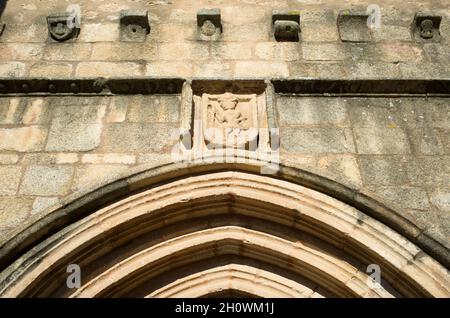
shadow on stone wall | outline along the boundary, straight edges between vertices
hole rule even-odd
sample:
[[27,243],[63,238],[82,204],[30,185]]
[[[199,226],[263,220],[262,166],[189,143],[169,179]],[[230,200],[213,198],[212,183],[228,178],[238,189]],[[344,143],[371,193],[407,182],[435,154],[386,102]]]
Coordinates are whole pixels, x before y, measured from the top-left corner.
[[2,15],[4,10],[5,10],[7,2],[7,0],[0,0],[0,18]]

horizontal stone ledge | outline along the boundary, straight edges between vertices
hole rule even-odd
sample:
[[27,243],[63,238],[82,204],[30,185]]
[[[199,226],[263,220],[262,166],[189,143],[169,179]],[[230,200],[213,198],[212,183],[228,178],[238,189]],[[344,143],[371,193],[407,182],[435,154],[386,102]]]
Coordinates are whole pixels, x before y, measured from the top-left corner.
[[75,94],[84,95],[161,94],[181,94],[183,83],[187,81],[191,83],[194,93],[223,93],[227,91],[235,93],[262,93],[265,89],[268,81],[274,84],[275,93],[303,95],[346,96],[366,96],[389,95],[404,96],[425,95],[450,96],[450,79],[341,79],[295,78],[278,79],[256,78],[249,79],[229,78],[166,78],[144,77],[109,78],[82,78],[62,79],[40,78],[23,78],[0,78],[0,95],[70,95]]
[[362,79],[354,80],[316,79],[304,78],[302,79],[288,79],[272,80],[274,87],[276,93],[293,94],[343,95],[416,95],[420,94],[441,95],[450,95],[450,79]]
[[40,94],[44,95],[71,94],[78,94],[82,95],[87,94],[101,95],[118,94],[180,94],[184,80],[180,78],[153,78],[147,77],[145,78],[80,78],[62,79],[40,78],[0,78],[0,95],[15,95],[22,94],[31,95]]

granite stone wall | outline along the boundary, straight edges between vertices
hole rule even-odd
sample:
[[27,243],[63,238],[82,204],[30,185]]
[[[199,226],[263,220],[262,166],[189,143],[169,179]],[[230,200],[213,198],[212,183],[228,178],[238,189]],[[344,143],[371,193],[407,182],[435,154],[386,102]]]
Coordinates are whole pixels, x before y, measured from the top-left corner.
[[[354,8],[365,10],[370,1],[326,1],[262,0],[190,1],[186,0],[158,1],[75,1],[81,8],[81,31],[76,41],[59,43],[49,40],[46,17],[51,12],[64,11],[71,2],[51,0],[31,1],[9,0],[0,20],[7,25],[0,38],[0,79],[29,78],[55,78],[60,79],[110,77],[171,77],[204,79],[219,78],[232,81],[238,78],[267,79],[281,78],[346,79],[450,79],[450,9],[446,0],[420,1],[378,0],[382,15],[381,27],[373,30],[371,41],[358,43],[341,41],[336,22],[339,10]],[[280,130],[281,162],[321,175],[367,194],[402,214],[446,247],[450,249],[450,105],[448,96],[407,95],[359,96],[308,96],[278,93],[275,97],[276,122]],[[175,142],[170,133],[181,125],[181,94],[60,96],[12,95],[3,94],[0,98],[0,242],[4,242],[15,229],[26,224],[31,217],[43,216],[59,206],[64,198],[79,196],[113,181],[170,160],[170,152]],[[144,42],[124,42],[120,40],[119,13],[123,9],[148,10],[151,31]],[[274,40],[271,27],[271,14],[274,9],[299,10],[301,18],[300,42],[278,42]],[[416,41],[411,34],[411,24],[417,11],[430,11],[442,17],[440,28],[441,39],[437,42]],[[197,10],[210,7],[221,8],[223,32],[219,41],[199,40],[196,19]]]

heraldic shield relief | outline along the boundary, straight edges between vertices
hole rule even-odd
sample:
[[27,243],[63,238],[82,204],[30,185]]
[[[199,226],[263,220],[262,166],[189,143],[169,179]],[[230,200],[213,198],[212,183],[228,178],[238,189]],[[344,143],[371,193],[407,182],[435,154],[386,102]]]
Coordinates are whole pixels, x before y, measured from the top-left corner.
[[241,95],[233,94],[228,92],[220,95],[202,94],[201,105],[201,116],[203,125],[203,134],[208,148],[245,148],[249,144],[257,144],[259,122],[258,121],[258,103],[256,94]]

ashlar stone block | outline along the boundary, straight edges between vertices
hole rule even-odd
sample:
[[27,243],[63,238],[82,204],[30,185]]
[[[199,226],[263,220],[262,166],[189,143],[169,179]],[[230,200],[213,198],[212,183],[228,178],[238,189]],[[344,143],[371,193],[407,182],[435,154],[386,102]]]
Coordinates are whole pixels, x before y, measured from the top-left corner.
[[50,196],[66,194],[70,187],[73,173],[73,167],[61,165],[62,166],[55,166],[38,165],[34,166],[30,166],[26,171],[20,189],[20,194],[31,195]]

